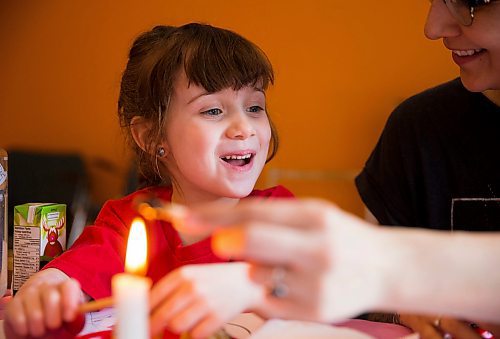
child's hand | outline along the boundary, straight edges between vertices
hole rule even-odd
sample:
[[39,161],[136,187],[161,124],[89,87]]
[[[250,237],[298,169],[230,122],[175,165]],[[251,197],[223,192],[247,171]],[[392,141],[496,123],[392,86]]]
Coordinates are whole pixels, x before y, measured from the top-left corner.
[[151,295],[151,330],[153,335],[160,333],[166,327],[176,333],[190,331],[193,337],[207,337],[218,329],[225,323],[244,311],[255,307],[261,303],[264,297],[264,288],[252,282],[249,277],[249,265],[241,262],[233,263],[193,265],[181,267],[168,275],[152,288]]
[[[83,298],[83,294],[79,284],[76,280],[70,278],[60,271],[55,269],[48,269],[38,273],[30,278],[23,286],[12,300],[8,303],[5,314],[5,325],[7,337],[12,338],[16,338],[29,336],[38,337],[45,335],[48,332],[59,328],[65,323],[72,323],[77,317],[78,313],[77,309]],[[79,332],[80,328],[73,334],[74,335]]]

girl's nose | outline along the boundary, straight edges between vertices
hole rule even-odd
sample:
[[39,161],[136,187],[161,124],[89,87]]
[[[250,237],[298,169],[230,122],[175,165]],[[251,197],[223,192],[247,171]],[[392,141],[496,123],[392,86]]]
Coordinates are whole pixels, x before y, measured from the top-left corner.
[[237,112],[239,113],[233,115],[229,126],[226,132],[227,137],[233,139],[239,139],[244,140],[256,134],[256,131],[252,123],[249,118],[246,114],[242,112]]
[[451,13],[446,4],[444,0],[431,0],[431,5],[428,14],[424,30],[426,37],[432,40],[436,40],[442,38],[446,38],[455,36],[460,35],[461,31],[461,25],[457,20]]

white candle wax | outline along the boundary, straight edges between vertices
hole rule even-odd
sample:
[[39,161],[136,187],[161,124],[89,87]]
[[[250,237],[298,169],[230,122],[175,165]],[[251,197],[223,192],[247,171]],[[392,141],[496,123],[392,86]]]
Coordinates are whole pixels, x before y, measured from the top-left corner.
[[120,273],[112,277],[112,287],[116,313],[115,335],[117,339],[145,339],[149,338],[149,292],[151,285],[151,279],[127,273]]

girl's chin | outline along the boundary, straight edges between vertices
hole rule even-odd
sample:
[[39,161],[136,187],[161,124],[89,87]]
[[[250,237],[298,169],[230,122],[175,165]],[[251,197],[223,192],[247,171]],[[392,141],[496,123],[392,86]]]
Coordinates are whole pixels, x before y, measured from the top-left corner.
[[248,196],[253,191],[254,185],[250,185],[252,186],[234,188],[234,187],[228,189],[226,194],[224,196],[228,198],[237,199],[242,199]]

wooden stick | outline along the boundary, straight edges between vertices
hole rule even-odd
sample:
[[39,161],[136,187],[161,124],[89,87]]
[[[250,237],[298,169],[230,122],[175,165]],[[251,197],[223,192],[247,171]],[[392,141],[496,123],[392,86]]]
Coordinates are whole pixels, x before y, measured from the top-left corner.
[[181,205],[173,203],[164,203],[158,200],[150,201],[151,200],[147,200],[137,203],[136,209],[142,217],[149,221],[154,220],[161,220],[169,222],[174,222],[183,219],[186,215],[186,208]]
[[81,304],[78,309],[79,313],[85,313],[92,312],[103,309],[104,308],[110,307],[114,305],[113,299],[112,297],[108,297],[106,298],[98,299],[96,300]]

